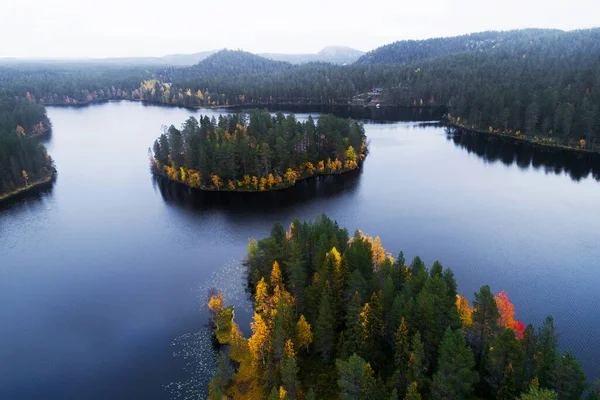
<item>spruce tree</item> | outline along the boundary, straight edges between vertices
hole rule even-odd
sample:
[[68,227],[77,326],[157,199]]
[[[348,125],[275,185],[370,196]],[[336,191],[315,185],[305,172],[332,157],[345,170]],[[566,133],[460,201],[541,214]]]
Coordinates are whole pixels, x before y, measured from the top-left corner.
[[475,363],[473,354],[470,348],[466,346],[466,342],[460,330],[453,332],[449,327],[445,333],[444,337],[439,350],[438,365],[438,369],[434,376],[431,390],[433,398],[443,400],[468,398],[472,395],[474,385],[478,380],[478,375],[474,370]]

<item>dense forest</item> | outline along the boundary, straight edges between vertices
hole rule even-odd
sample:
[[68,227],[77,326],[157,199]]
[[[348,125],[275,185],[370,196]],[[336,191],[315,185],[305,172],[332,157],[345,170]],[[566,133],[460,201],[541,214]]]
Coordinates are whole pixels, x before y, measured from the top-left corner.
[[359,122],[323,114],[316,122],[310,116],[306,122],[297,121],[293,113],[285,117],[281,112],[272,117],[268,111],[254,110],[250,114],[220,115],[218,120],[200,116],[199,120],[191,117],[178,129],[171,124],[153,144],[152,170],[173,180],[195,188],[211,190],[246,191],[273,190],[293,186],[298,180],[314,176],[336,174],[356,169],[367,154],[367,145],[363,126]]
[[50,129],[50,122],[46,116],[44,107],[32,101],[18,97],[2,89],[0,93],[0,197],[39,180],[50,177],[54,171],[53,163],[44,146],[34,136],[44,133]]
[[[396,259],[384,250],[378,237],[372,238],[359,231],[352,236],[333,221],[323,216],[314,222],[294,221],[287,232],[279,222],[275,224],[269,237],[249,243],[246,265],[249,285],[254,298],[254,313],[251,338],[245,339],[234,320],[234,308],[226,305],[226,299],[214,289],[209,302],[216,337],[220,343],[229,345],[227,351],[221,351],[216,372],[209,385],[209,399],[260,399],[408,399],[580,399],[586,388],[586,379],[579,363],[569,352],[561,353],[558,348],[558,335],[551,316],[537,329],[531,325],[525,326],[515,318],[515,309],[504,290],[494,296],[487,285],[474,294],[472,306],[466,297],[459,295],[452,271],[436,261],[429,269],[418,256],[408,264],[401,252]],[[589,394],[589,399],[598,399],[594,392]]]
[[74,65],[25,66],[0,68],[0,83],[20,95],[47,104],[82,104],[111,99],[140,100],[187,107],[284,103],[355,104],[363,104],[364,95],[374,88],[382,88],[382,93],[370,101],[393,105],[416,107],[441,107],[447,110],[449,122],[467,129],[487,131],[528,138],[547,145],[562,145],[597,150],[600,127],[600,29],[570,31],[529,29],[505,32],[486,32],[449,38],[396,42],[369,52],[352,65],[335,65],[327,63],[310,63],[298,65],[268,59],[241,51],[222,50],[189,67],[106,66]]

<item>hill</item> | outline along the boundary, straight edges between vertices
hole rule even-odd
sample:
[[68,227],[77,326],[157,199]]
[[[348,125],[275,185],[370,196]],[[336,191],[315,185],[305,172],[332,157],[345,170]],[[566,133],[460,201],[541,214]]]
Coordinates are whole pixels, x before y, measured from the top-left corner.
[[292,54],[270,53],[261,53],[260,56],[274,60],[285,61],[294,64],[299,64],[313,62],[326,62],[334,64],[350,64],[356,61],[360,57],[365,54],[363,51],[357,50],[350,47],[342,46],[329,46],[324,48],[316,54]]
[[200,77],[229,77],[243,75],[268,74],[281,71],[292,68],[292,64],[285,62],[272,60],[247,52],[240,50],[233,50],[223,49],[213,54],[202,60],[197,64],[186,68],[176,69],[172,71],[173,77],[179,78]]
[[435,38],[424,40],[411,40],[399,41],[382,46],[367,53],[357,60],[356,64],[363,65],[408,63],[425,59],[430,59],[447,55],[461,53],[485,52],[492,50],[509,49],[517,45],[555,36],[566,33],[559,30],[535,29],[526,29],[501,32],[497,31],[491,31],[476,33],[453,37]]

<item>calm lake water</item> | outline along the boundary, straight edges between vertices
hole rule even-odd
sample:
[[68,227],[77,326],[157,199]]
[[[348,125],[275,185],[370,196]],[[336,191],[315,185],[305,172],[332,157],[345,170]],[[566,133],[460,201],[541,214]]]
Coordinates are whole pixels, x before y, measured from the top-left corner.
[[[277,219],[287,226],[294,218],[314,219],[324,212],[351,231],[358,229],[381,237],[384,246],[395,255],[402,249],[409,260],[419,254],[430,266],[435,259],[454,270],[460,292],[470,298],[485,283],[495,292],[505,289],[515,304],[518,319],[538,325],[548,313],[553,315],[561,335],[561,346],[570,350],[582,361],[588,376],[600,376],[600,230],[600,186],[597,167],[576,168],[522,146],[466,135],[450,136],[439,126],[409,122],[379,123],[364,121],[371,151],[360,173],[303,183],[285,192],[251,196],[192,193],[151,177],[147,152],[163,124],[179,124],[198,111],[121,102],[81,108],[48,108],[55,129],[46,143],[60,173],[52,189],[0,207],[0,399],[148,399],[191,398],[208,380],[214,354],[205,325],[208,316],[202,306],[209,286],[221,286],[240,308],[235,314],[239,323],[247,327],[249,319],[237,262],[245,255],[248,237],[263,238]],[[217,110],[203,110],[206,115],[217,115]]]

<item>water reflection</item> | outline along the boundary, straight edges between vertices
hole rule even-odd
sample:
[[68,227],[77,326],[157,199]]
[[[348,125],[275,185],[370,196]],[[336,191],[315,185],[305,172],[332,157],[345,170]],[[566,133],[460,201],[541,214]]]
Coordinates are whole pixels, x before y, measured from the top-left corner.
[[[270,112],[299,113],[307,113],[330,114],[340,117],[361,120],[367,120],[371,123],[384,123],[392,121],[422,121],[441,120],[443,115],[447,111],[442,107],[396,107],[386,106],[381,108],[360,106],[344,105],[275,105],[267,107]],[[237,111],[249,108],[245,107],[243,108],[233,108],[232,110]],[[251,108],[262,108],[260,107],[249,107]]]
[[0,214],[19,208],[32,205],[40,202],[52,195],[54,184],[57,180],[56,176],[50,181],[36,186],[30,189],[10,197],[4,200],[0,200]]
[[362,168],[342,175],[326,176],[303,180],[292,187],[284,190],[254,193],[232,192],[223,192],[203,191],[189,188],[180,184],[175,183],[161,176],[153,175],[153,185],[161,194],[165,202],[193,210],[203,210],[224,209],[230,211],[242,211],[252,210],[252,214],[269,214],[301,204],[324,199],[333,199],[343,196],[352,196],[359,186]]
[[480,157],[487,163],[501,162],[507,166],[515,164],[522,169],[542,169],[547,173],[553,173],[559,175],[565,173],[574,181],[579,181],[591,175],[595,180],[600,181],[600,154],[569,151],[564,149],[544,147],[531,143],[508,137],[495,136],[461,130],[453,130],[447,129],[447,139],[452,141],[456,146]]

